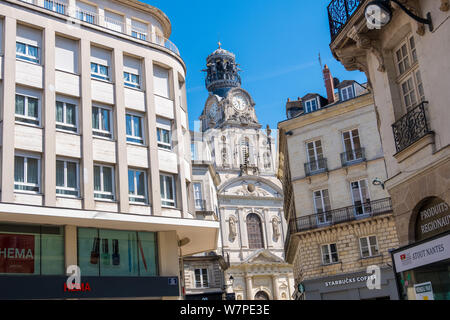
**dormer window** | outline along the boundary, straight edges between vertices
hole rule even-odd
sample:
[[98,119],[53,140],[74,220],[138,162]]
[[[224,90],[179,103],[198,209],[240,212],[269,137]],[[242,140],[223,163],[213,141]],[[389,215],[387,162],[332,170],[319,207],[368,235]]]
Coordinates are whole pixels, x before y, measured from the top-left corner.
[[305,113],[308,113],[312,112],[317,111],[318,108],[317,101],[316,99],[310,99],[312,100],[307,100],[305,103]]
[[353,86],[351,85],[346,87],[345,87],[341,89],[341,93],[342,101],[345,101],[354,98]]

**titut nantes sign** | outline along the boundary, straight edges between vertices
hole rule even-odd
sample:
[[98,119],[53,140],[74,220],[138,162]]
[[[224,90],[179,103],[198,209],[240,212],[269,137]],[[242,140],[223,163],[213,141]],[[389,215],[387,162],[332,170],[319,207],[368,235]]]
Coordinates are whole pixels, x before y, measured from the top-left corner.
[[0,273],[5,273],[34,274],[35,260],[35,235],[4,234],[0,234]]

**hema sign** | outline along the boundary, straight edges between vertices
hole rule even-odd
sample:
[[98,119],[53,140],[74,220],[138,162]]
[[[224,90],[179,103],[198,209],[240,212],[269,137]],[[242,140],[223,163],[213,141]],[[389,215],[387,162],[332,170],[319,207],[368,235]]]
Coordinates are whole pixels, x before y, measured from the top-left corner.
[[393,255],[396,271],[397,273],[413,269],[422,266],[450,258],[450,234],[438,238],[394,253]]

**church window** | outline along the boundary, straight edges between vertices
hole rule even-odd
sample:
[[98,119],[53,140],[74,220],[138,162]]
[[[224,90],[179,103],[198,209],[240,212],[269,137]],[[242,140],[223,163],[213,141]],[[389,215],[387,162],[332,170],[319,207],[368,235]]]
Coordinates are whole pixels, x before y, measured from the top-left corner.
[[242,154],[241,160],[241,164],[246,165],[250,164],[249,163],[250,153],[250,145],[249,140],[248,138],[244,138],[246,139],[242,140],[241,147],[241,156]]
[[261,220],[257,214],[253,213],[252,213],[247,216],[246,222],[247,220],[247,230],[249,246],[249,249],[259,249],[264,248],[263,233]]

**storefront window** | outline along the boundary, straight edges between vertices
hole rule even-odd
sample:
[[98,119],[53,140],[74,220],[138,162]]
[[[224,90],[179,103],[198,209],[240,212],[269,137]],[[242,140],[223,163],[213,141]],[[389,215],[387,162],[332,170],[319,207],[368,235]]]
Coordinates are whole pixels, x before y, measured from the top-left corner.
[[78,249],[79,263],[82,275],[99,276],[157,276],[158,272],[157,267],[157,253],[156,234],[149,232],[123,231],[98,229],[78,228]]
[[64,274],[64,235],[62,227],[26,225],[0,224],[0,274],[43,275],[59,275]]

